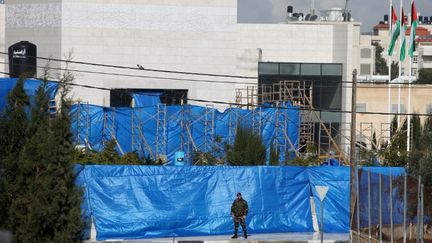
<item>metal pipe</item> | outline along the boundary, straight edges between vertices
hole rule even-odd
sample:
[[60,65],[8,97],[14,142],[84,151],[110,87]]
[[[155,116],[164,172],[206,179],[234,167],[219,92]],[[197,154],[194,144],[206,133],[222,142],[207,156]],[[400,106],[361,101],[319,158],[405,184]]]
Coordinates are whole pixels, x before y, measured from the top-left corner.
[[321,237],[321,243],[323,243],[324,227],[324,209],[323,211],[324,205],[324,198],[321,202],[321,231],[320,229],[321,233],[320,231]]
[[360,205],[359,188],[359,170],[357,166],[355,167],[356,171],[355,175],[356,179],[356,193],[357,203],[356,201],[357,209],[357,228],[358,242],[360,242],[360,210],[359,203]]
[[379,174],[379,242],[382,243],[382,174]]
[[417,200],[417,222],[416,239],[416,243],[420,243],[420,222],[419,217],[421,214],[421,197],[420,193],[421,189],[421,183],[422,179],[420,175],[419,177],[418,182]]
[[406,243],[407,237],[406,225],[407,209],[407,173],[405,173],[404,176],[404,199],[403,216],[403,242]]
[[393,190],[392,179],[392,175],[390,171],[390,226],[391,242],[393,243],[394,241],[394,233],[393,216]]
[[420,242],[423,243],[424,241],[424,186],[422,183],[421,188],[421,201],[420,222]]
[[370,243],[371,241],[371,185],[370,180],[371,178],[370,169],[368,169],[368,242]]

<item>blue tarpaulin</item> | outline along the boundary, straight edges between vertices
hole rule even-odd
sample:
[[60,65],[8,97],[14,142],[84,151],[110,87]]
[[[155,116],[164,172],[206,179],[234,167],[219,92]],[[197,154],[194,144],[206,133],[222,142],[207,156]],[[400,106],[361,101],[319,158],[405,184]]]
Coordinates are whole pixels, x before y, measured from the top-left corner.
[[[370,224],[375,225],[379,224],[379,217],[375,216],[379,214],[379,176],[381,175],[382,184],[381,185],[382,215],[382,223],[389,226],[391,221],[390,216],[391,212],[390,207],[391,198],[392,198],[393,216],[393,224],[403,224],[403,198],[402,194],[403,190],[403,178],[406,172],[405,168],[401,167],[364,167],[359,170],[359,184],[360,182],[359,192],[360,227],[368,227],[369,223],[369,197],[368,184],[370,183],[371,220]],[[370,172],[370,182],[368,182],[368,172]],[[392,176],[391,180],[392,182],[392,186],[390,186],[390,175]]]
[[[7,104],[7,100],[9,92],[14,88],[18,79],[16,78],[0,78],[0,111],[1,111],[5,108]],[[24,83],[24,89],[25,93],[29,96],[30,102],[32,102],[35,96],[38,89],[42,83],[44,81],[33,79],[27,79]],[[58,83],[54,82],[48,82],[47,87],[47,93],[50,99],[54,99],[57,92]]]
[[272,143],[277,143],[280,154],[280,161],[284,161],[288,151],[292,152],[298,148],[299,126],[300,120],[298,108],[289,106],[282,108],[258,108],[254,111],[235,108],[228,109],[223,112],[211,108],[189,105],[177,106],[152,106],[136,108],[112,108],[83,104],[78,104],[73,106],[71,113],[72,121],[72,129],[76,144],[83,145],[99,151],[103,148],[103,143],[115,138],[118,143],[118,151],[125,153],[134,151],[143,156],[149,156],[155,159],[160,155],[166,155],[169,161],[173,161],[176,151],[182,151],[186,152],[186,163],[190,163],[191,155],[193,151],[209,152],[214,153],[219,150],[223,150],[223,143],[233,144],[238,124],[249,127],[262,136],[265,146],[270,149]]
[[98,240],[115,239],[130,239],[183,236],[229,234],[233,233],[233,224],[230,214],[230,206],[237,192],[242,192],[243,197],[247,200],[250,208],[247,220],[247,225],[249,233],[296,232],[313,232],[310,197],[314,197],[318,213],[320,208],[315,191],[315,185],[326,185],[331,187],[325,201],[324,228],[325,232],[349,232],[349,167],[275,167],[259,166],[251,167],[205,166],[183,167],[161,166],[84,166],[78,175],[79,184],[84,186],[86,204],[83,208],[83,213],[88,219],[90,211],[94,219]]
[[134,100],[134,107],[140,107],[153,106],[157,105],[161,103],[160,96],[163,93],[159,92],[135,92],[137,93],[133,93],[132,96]]
[[[319,215],[321,208],[320,200],[315,187],[318,186],[328,186],[329,189],[324,200],[324,231],[334,233],[349,232],[350,224],[349,226],[350,212],[350,171],[349,167],[330,167],[326,166],[324,167],[309,167],[308,171],[312,194],[315,202],[317,215]],[[318,216],[318,223],[321,225],[321,220]]]

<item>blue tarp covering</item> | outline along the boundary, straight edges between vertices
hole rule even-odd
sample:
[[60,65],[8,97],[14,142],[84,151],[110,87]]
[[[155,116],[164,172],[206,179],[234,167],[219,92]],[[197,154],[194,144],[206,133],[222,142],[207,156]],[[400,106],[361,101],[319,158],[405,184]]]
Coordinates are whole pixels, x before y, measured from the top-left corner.
[[233,167],[221,166],[207,167],[203,166],[185,167],[157,166],[93,166],[85,166],[78,176],[79,184],[84,186],[86,205],[83,206],[83,213],[89,218],[88,212],[92,213],[96,228],[98,240],[113,239],[130,239],[181,236],[227,234],[233,233],[233,224],[230,214],[230,206],[237,192],[242,192],[244,198],[248,201],[250,209],[247,221],[247,225],[249,233],[292,232],[313,232],[310,202],[310,196],[313,195],[319,213],[319,205],[314,185],[326,185],[331,187],[324,203],[325,214],[324,225],[325,232],[349,232],[349,167]]
[[[312,193],[316,208],[317,215],[318,217],[321,209],[320,201],[315,186],[328,186],[329,190],[325,199],[324,200],[324,231],[336,233],[345,232],[349,232],[350,224],[349,226],[350,212],[350,171],[349,167],[331,167],[326,166],[322,167],[309,167],[308,170]],[[319,216],[318,219],[319,225],[321,225],[321,220]]]
[[157,105],[161,103],[160,98],[161,92],[140,92],[138,93],[133,93],[132,96],[134,100],[134,107],[140,107],[153,106]]
[[[393,216],[393,224],[403,224],[403,198],[400,190],[403,190],[403,177],[407,171],[402,167],[364,167],[359,170],[359,181],[360,185],[359,190],[360,223],[360,227],[368,227],[369,221],[369,213],[368,209],[369,203],[368,199],[369,195],[368,188],[368,171],[370,171],[370,187],[371,215],[371,220],[370,224],[373,226],[379,224],[379,200],[379,177],[381,174],[382,186],[381,198],[382,202],[382,223],[385,225],[390,225],[390,199],[392,196]],[[390,174],[392,177],[392,190],[390,190]]]
[[[7,104],[7,100],[9,92],[14,88],[18,79],[16,78],[0,78],[0,111],[1,111],[5,108]],[[32,102],[35,96],[38,89],[42,83],[42,80],[28,79],[24,81],[24,88],[25,92],[29,97],[31,102]],[[47,93],[50,99],[54,99],[57,92],[58,83],[54,82],[48,82],[47,87]]]
[[[289,106],[285,109],[267,108],[260,108],[254,111],[232,108],[222,112],[210,108],[190,105],[178,106],[153,106],[138,108],[109,108],[84,104],[77,104],[72,107],[72,128],[76,144],[84,145],[99,151],[103,148],[103,143],[115,137],[119,144],[118,150],[125,153],[135,151],[142,156],[150,155],[154,158],[161,154],[167,155],[168,161],[173,161],[175,152],[183,150],[186,154],[186,163],[190,157],[192,151],[213,152],[217,150],[214,146],[220,146],[224,143],[232,144],[234,142],[237,124],[251,128],[262,135],[264,143],[268,149],[272,142],[277,143],[280,151],[280,162],[285,160],[286,152],[293,151],[298,147],[299,125],[300,120],[298,108]],[[221,139],[219,144],[215,142],[216,138]]]

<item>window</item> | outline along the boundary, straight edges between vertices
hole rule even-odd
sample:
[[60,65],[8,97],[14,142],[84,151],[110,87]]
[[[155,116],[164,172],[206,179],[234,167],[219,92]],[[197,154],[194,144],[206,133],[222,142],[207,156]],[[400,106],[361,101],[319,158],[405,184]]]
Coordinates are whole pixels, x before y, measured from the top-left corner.
[[110,92],[110,107],[131,107],[134,93],[138,94],[142,93],[149,94],[147,98],[153,98],[158,97],[158,102],[168,105],[178,105],[182,103],[187,104],[187,96],[188,90],[174,90],[170,89],[158,90],[136,89],[112,89]]
[[422,56],[423,61],[424,63],[428,63],[432,62],[432,56]]
[[428,104],[426,107],[426,113],[428,114],[432,114],[432,104]]
[[259,63],[259,74],[262,75],[278,75],[279,73],[279,64],[277,63]]
[[[398,104],[392,104],[392,111],[390,112],[394,113],[398,113]],[[405,109],[404,104],[400,104],[400,113],[405,113]]]
[[341,76],[342,74],[342,65],[338,64],[322,64],[322,75],[325,76]]
[[413,56],[413,60],[412,58],[413,63],[418,63],[418,56],[414,55],[416,56]]
[[302,64],[301,67],[301,75],[314,75],[318,76],[321,75],[321,65],[319,64]]
[[416,68],[412,68],[412,76],[417,76],[417,69]]
[[361,51],[361,58],[365,58],[370,59],[372,55],[372,53],[371,49],[367,48],[362,48]]
[[356,107],[356,111],[359,112],[366,112],[366,107],[367,107],[366,103],[357,103]]
[[300,71],[300,64],[282,63],[280,65],[280,74],[283,75],[299,75]]
[[361,64],[360,67],[360,75],[370,75],[371,73],[371,65],[369,64]]

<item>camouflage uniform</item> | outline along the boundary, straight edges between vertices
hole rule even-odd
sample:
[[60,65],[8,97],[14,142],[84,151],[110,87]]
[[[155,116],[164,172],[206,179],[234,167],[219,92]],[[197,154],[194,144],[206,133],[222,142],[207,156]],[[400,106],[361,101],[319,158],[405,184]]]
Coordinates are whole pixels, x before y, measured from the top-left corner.
[[233,217],[235,234],[234,234],[233,238],[237,238],[238,229],[239,223],[241,224],[245,238],[247,238],[247,231],[246,227],[245,218],[248,212],[248,205],[246,201],[242,198],[240,193],[240,198],[235,199],[231,207],[231,213]]

